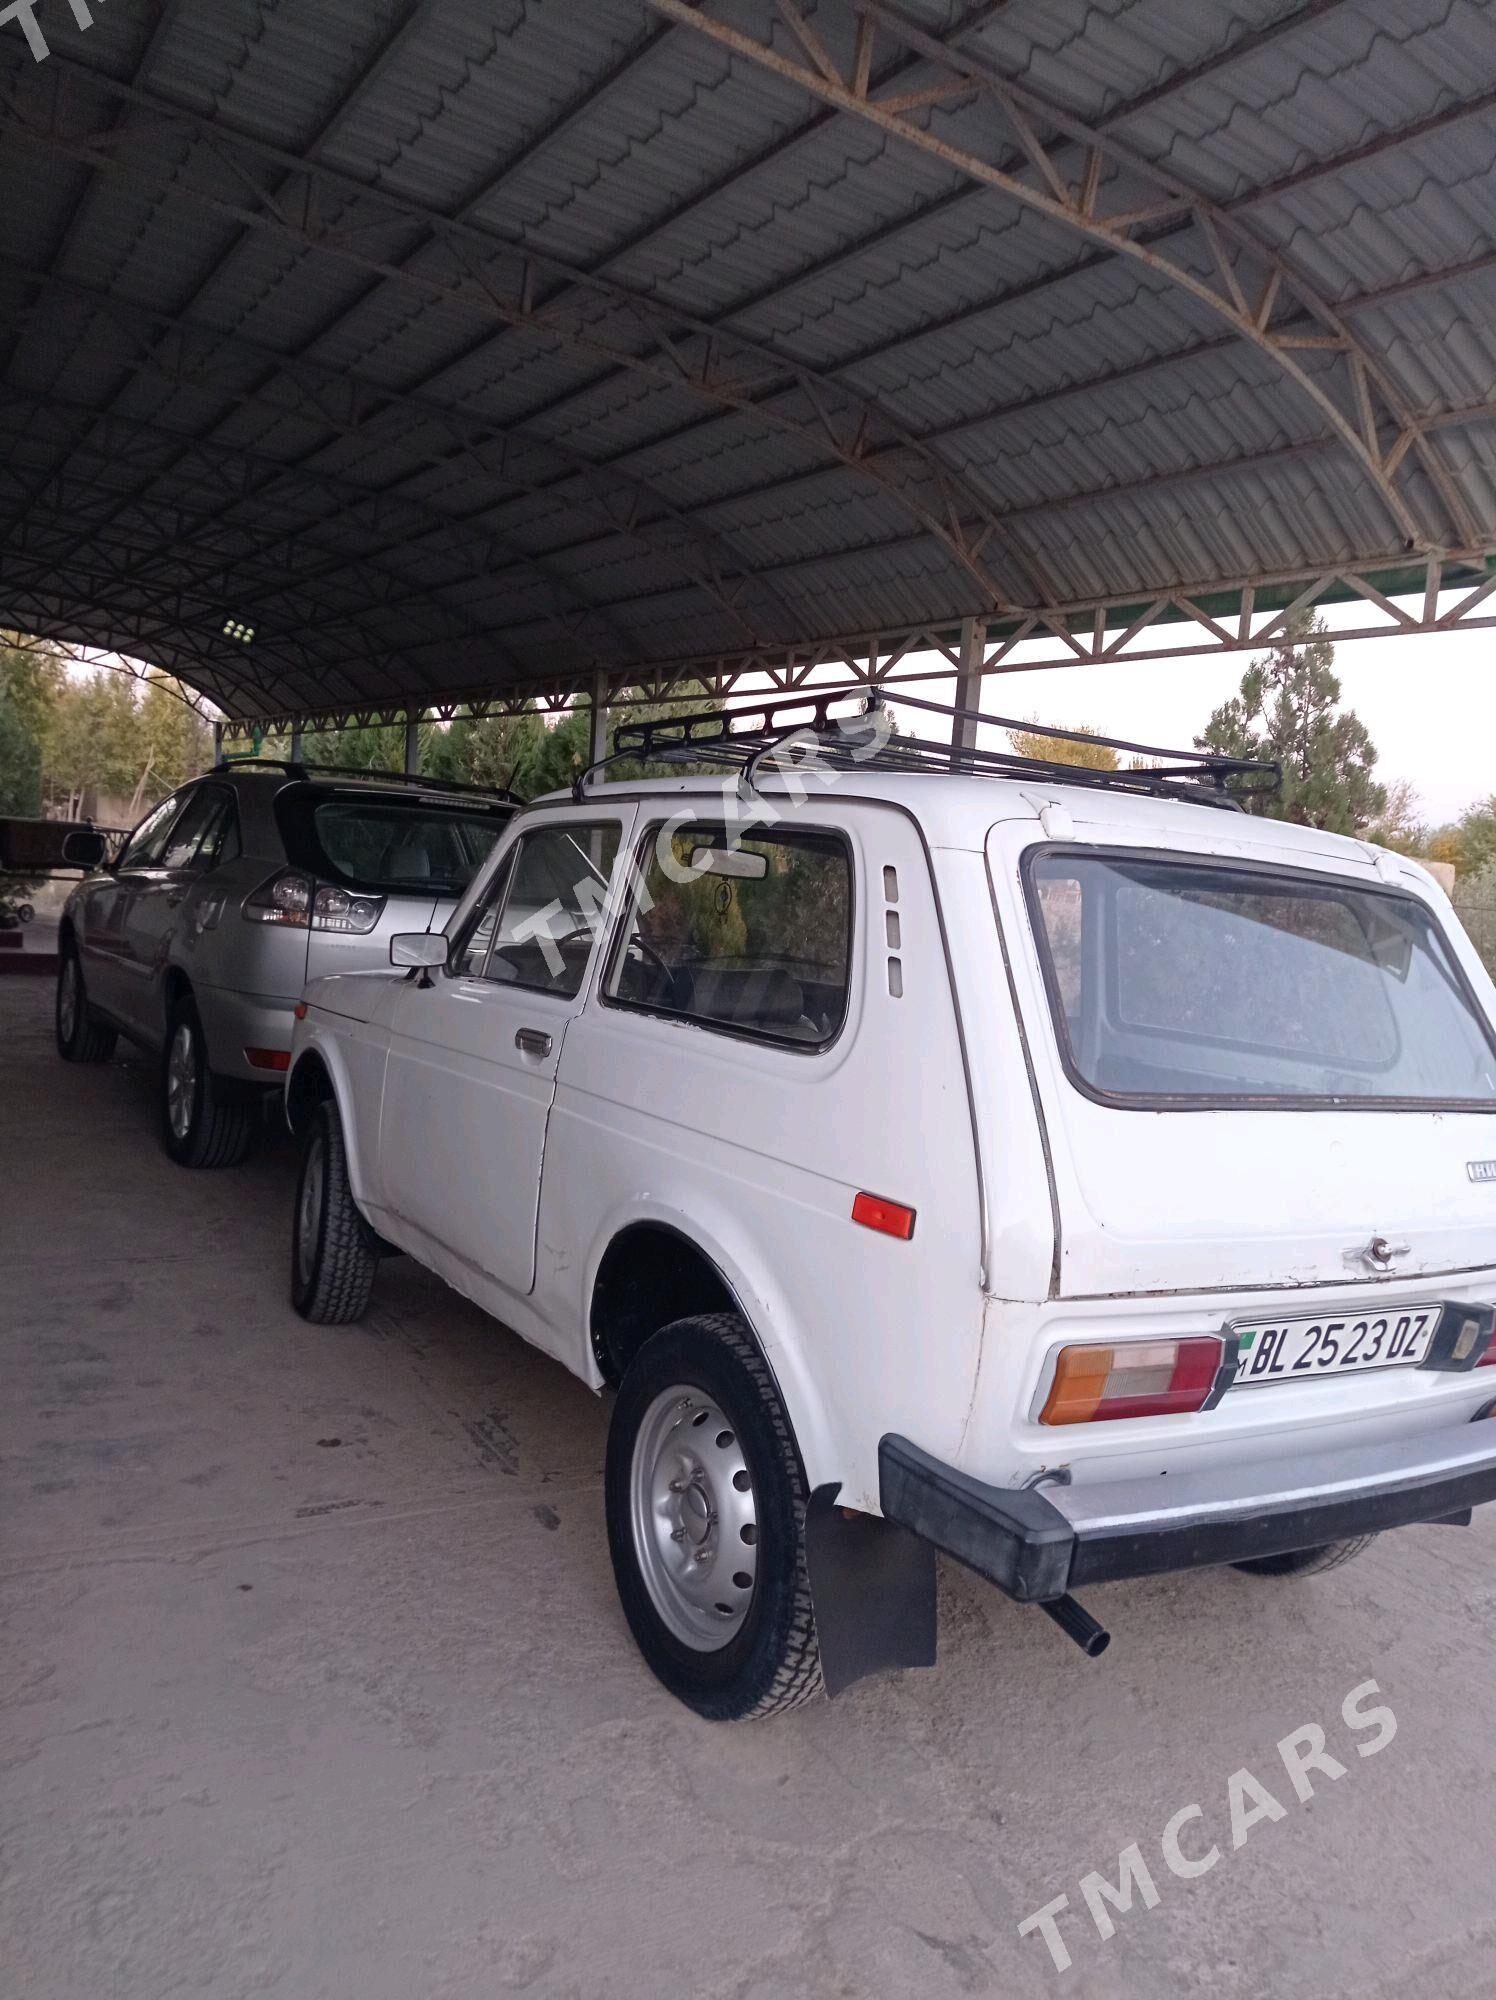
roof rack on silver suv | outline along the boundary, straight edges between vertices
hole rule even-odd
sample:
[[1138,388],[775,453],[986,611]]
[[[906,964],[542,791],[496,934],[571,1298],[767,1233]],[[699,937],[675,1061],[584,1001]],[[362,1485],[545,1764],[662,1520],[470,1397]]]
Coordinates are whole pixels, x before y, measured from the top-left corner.
[[426,795],[449,793],[460,797],[475,797],[516,806],[525,804],[509,787],[498,785],[478,785],[415,773],[355,769],[325,763],[261,756],[226,759],[218,768],[229,770],[264,768],[283,770],[294,780],[311,776],[333,778],[341,782],[387,786],[409,786]]
[[845,691],[826,691],[622,724],[613,733],[613,752],[577,775],[572,796],[581,803],[592,775],[624,759],[738,767],[744,789],[751,789],[760,771],[782,754],[792,758],[813,747],[821,764],[836,768],[1059,780],[1069,784],[1166,797],[1238,811],[1240,795],[1276,791],[1282,777],[1278,764],[1197,751],[1178,751],[1107,736],[1004,717],[899,692],[896,703],[964,723],[973,739],[979,725],[1125,752],[1136,761],[1109,771],[978,746],[975,742],[945,742],[895,733],[878,723],[889,712],[881,691],[874,689],[855,709],[833,716],[833,707],[849,699]]

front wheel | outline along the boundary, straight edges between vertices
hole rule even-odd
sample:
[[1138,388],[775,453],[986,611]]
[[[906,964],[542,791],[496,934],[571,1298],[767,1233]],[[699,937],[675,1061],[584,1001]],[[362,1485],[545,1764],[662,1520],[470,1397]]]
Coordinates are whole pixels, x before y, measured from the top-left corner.
[[347,1169],[346,1146],[336,1105],[326,1099],[318,1104],[308,1125],[303,1147],[293,1223],[292,1260],[292,1304],[301,1317],[318,1324],[346,1324],[359,1320],[367,1308],[378,1263],[378,1241],[354,1202]]
[[1296,1577],[1325,1572],[1338,1567],[1363,1552],[1376,1538],[1375,1534],[1367,1534],[1300,1550],[1242,1560],[1232,1566],[1244,1572],[1277,1577]]
[[740,1318],[721,1313],[682,1320],[659,1331],[643,1347],[623,1378],[609,1432],[605,1486],[610,1550],[623,1610],[646,1662],[669,1690],[707,1720],[732,1720],[762,1716],[797,1705],[822,1690],[819,1653],[804,1553],[805,1482],[789,1424],[769,1370]]
[[211,1073],[207,1046],[194,1005],[184,998],[171,1015],[161,1073],[161,1132],[166,1153],[179,1164],[191,1168],[217,1168],[239,1164],[253,1148],[258,1120],[258,1105],[248,1093]]

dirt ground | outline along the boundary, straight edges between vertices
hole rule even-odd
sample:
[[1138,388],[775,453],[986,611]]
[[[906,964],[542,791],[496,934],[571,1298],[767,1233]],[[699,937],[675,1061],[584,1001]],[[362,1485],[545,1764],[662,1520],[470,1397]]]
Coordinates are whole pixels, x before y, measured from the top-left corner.
[[[1469,1529],[1409,1529],[1324,1578],[1277,1584],[1228,1571],[1100,1589],[1087,1602],[1115,1633],[1110,1653],[1089,1663],[1044,1620],[954,1569],[942,1577],[941,1663],[765,1723],[728,1729],[702,1724],[653,1683],[615,1604],[599,1485],[607,1412],[583,1388],[405,1261],[384,1267],[366,1326],[306,1328],[285,1300],[292,1151],[278,1139],[241,1171],[188,1176],[158,1150],[146,1064],[68,1069],[53,1055],[48,981],[0,981],[0,1326],[3,1330],[0,1990],[18,2000],[491,2000],[495,1995],[764,2000],[1071,1994],[1093,2000],[1268,1996],[1392,2000],[1496,1994],[1496,1510]],[[1102,1938],[1080,1885],[1135,1841],[1154,1883]],[[1342,1774],[1299,1801],[1274,1745],[1302,1724],[1320,1724]],[[1391,1741],[1341,1720],[1343,1698],[1371,1678],[1397,1720]],[[1227,1790],[1245,1768],[1274,1800],[1233,1849]],[[1060,1895],[1068,1971],[1019,1922]],[[1183,1880],[1161,1858],[1164,1827],[1191,1803],[1180,1848],[1218,1862]]]

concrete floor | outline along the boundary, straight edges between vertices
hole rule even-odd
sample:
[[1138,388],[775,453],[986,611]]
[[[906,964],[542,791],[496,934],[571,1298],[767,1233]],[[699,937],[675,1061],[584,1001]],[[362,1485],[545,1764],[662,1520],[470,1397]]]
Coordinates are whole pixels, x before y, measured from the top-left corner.
[[[0,982],[0,1279],[5,1447],[0,1835],[0,1992],[26,2000],[345,2000],[486,2000],[501,1994],[767,1999],[1074,1993],[1087,1999],[1496,1995],[1496,1521],[1389,1536],[1347,1570],[1293,1585],[1220,1572],[1098,1591],[1089,1601],[1116,1635],[1105,1659],[1089,1663],[1047,1624],[955,1570],[942,1579],[941,1664],[762,1725],[715,1729],[671,1702],[638,1661],[615,1604],[599,1495],[606,1414],[581,1387],[407,1263],[386,1266],[367,1326],[312,1330],[285,1303],[291,1150],[279,1141],[243,1171],[187,1176],[158,1151],[147,1067],[65,1068],[52,1053],[47,982]],[[1138,1840],[1161,1897],[1099,1938],[1077,1883]],[[1302,1806],[1285,1780],[1274,1742],[1315,1721],[1348,1770]],[[1399,1725],[1380,1755],[1358,1758],[1339,1706],[1374,1676]],[[1226,1782],[1248,1767],[1287,1809],[1231,1851]],[[1197,1801],[1186,1850],[1223,1849],[1210,1874],[1178,1881],[1159,1859],[1164,1823]],[[1020,1919],[1062,1893],[1073,1968],[1061,1976]]]

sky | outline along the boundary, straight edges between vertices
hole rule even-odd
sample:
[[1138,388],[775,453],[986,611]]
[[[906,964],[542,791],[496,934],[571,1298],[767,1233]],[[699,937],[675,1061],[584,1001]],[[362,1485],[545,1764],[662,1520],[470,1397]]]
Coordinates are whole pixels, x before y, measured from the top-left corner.
[[[1466,807],[1496,794],[1496,639],[1495,629],[1349,641],[1337,649],[1334,669],[1342,684],[1342,703],[1358,712],[1379,751],[1377,776],[1388,784],[1406,778],[1417,794],[1419,815],[1432,827],[1455,820]],[[1019,662],[1055,650],[1052,642],[1031,642],[1015,650],[1002,672],[986,676],[982,698],[984,712],[1064,726],[1076,725],[1162,747],[1188,749],[1215,708],[1236,692],[1252,653],[1182,655],[1162,662],[1120,658],[1105,665],[1022,671]],[[1383,616],[1365,603],[1325,605],[1320,612],[1329,628],[1370,624]],[[949,737],[949,724],[906,707],[898,716],[899,726],[921,735]],[[907,691],[924,699],[953,701],[954,678],[917,682]],[[1136,644],[1172,643],[1183,628],[1154,626]],[[766,678],[748,677],[738,694],[770,686]],[[1453,608],[1462,593],[1445,593],[1440,612]],[[922,659],[912,655],[898,671],[918,671]],[[1496,612],[1496,600],[1488,600],[1477,615]],[[1409,610],[1421,611],[1421,600],[1404,599]],[[897,708],[899,687],[892,684],[888,696]]]
[[[1434,826],[1456,819],[1467,806],[1496,792],[1496,629],[1350,641],[1337,648],[1334,669],[1342,685],[1342,704],[1358,712],[1379,751],[1377,774],[1384,783],[1406,778],[1418,794],[1420,815]],[[1215,708],[1235,693],[1252,653],[1184,656],[1164,662],[1135,661],[988,675],[981,700],[985,712],[1067,726],[1075,724],[1164,747],[1189,748]],[[1378,615],[1367,605],[1329,605],[1321,613],[1328,626],[1369,623]],[[936,720],[905,710],[899,724],[920,734],[948,733]],[[953,700],[954,681],[932,682],[909,689],[923,698]],[[1451,593],[1440,604],[1441,613],[1459,600]],[[1176,628],[1156,628],[1139,643],[1157,643],[1154,633]],[[888,697],[897,709],[898,689],[892,685]]]

